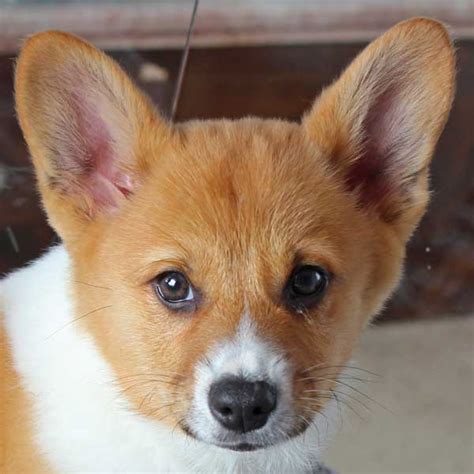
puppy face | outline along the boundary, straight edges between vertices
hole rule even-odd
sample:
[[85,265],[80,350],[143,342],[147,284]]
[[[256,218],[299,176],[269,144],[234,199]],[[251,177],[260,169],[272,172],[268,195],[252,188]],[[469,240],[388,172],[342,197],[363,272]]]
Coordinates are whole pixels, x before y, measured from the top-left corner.
[[[345,364],[358,333],[398,278],[403,246],[389,229],[364,215],[327,168],[321,154],[312,150],[298,125],[250,120],[233,123],[188,124],[179,131],[179,142],[162,151],[160,159],[135,197],[140,206],[128,202],[124,211],[106,224],[98,239],[77,250],[76,280],[112,289],[76,285],[79,316],[109,305],[83,320],[116,369],[121,385],[143,414],[151,414],[173,426],[177,423],[203,440],[227,445],[258,446],[303,431],[307,418],[327,400],[330,386],[324,379],[340,369],[316,370]],[[279,393],[277,407],[264,428],[243,434],[221,427],[209,408],[210,387],[231,377],[268,382]],[[192,301],[171,305],[160,296],[161,276],[171,272],[185,277],[189,290],[180,291],[180,299],[185,299],[192,290]],[[293,296],[290,285],[298,271],[303,277],[307,266],[308,278],[313,278],[312,267],[322,272],[314,296]],[[314,388],[321,389],[321,398],[310,401]],[[84,259],[85,249],[91,256]],[[314,365],[315,371],[304,372]],[[162,292],[169,290],[163,283]]]
[[62,237],[73,261],[72,287],[78,322],[93,338],[117,374],[117,385],[138,412],[205,442],[235,450],[261,449],[302,433],[333,396],[337,376],[347,361],[361,330],[382,305],[398,281],[406,243],[427,204],[427,166],[449,110],[453,85],[453,56],[449,39],[439,23],[421,19],[399,24],[367,48],[332,87],[326,89],[300,124],[254,119],[166,124],[111,59],[75,37],[54,32],[40,34],[27,41],[18,64],[16,88],[19,118],[37,170],[38,182],[50,221]]

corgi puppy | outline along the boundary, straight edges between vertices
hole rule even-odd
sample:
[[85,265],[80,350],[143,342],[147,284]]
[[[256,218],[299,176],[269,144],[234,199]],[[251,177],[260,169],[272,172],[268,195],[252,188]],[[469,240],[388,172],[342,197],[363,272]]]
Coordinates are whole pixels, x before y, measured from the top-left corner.
[[53,31],[36,34],[25,42],[16,67],[16,101],[19,120],[35,166],[39,189],[49,221],[64,242],[33,263],[3,279],[0,286],[0,467],[2,473],[104,472],[297,473],[317,471],[343,372],[361,331],[381,308],[399,281],[407,242],[428,203],[428,165],[452,103],[455,65],[451,41],[444,27],[434,20],[419,18],[400,23],[369,45],[329,88],[325,89],[299,123],[254,118],[168,123],[111,58],[75,36]]

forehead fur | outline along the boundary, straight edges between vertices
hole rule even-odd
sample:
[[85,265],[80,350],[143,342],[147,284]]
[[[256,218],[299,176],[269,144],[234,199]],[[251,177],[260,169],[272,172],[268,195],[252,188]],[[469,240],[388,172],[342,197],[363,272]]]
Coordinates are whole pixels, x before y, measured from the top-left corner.
[[[341,234],[353,215],[360,215],[355,202],[332,173],[328,157],[323,156],[314,143],[308,140],[303,129],[297,124],[271,120],[245,119],[240,121],[192,122],[179,126],[169,143],[150,157],[150,172],[142,187],[132,199],[120,218],[122,227],[133,218],[135,231],[143,225],[143,232],[160,240],[161,245],[167,241],[178,251],[185,253],[194,252],[206,242],[209,248],[219,246],[229,259],[234,253],[252,259],[251,250],[256,247],[272,247],[276,254],[302,251],[316,233],[321,246]],[[357,232],[357,226],[352,225],[351,232]]]

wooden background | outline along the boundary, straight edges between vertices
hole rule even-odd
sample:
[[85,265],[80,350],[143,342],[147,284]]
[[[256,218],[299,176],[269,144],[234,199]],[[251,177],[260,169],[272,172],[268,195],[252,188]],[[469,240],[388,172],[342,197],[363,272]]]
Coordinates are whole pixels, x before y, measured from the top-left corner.
[[[465,40],[458,43],[458,89],[452,113],[437,150],[432,169],[433,198],[429,210],[408,249],[406,276],[400,288],[382,315],[382,319],[407,318],[424,318],[474,313],[474,167],[474,41]],[[178,111],[178,119],[227,117],[236,118],[251,115],[298,120],[322,87],[330,83],[364,45],[364,43],[338,43],[277,46],[203,48],[191,51],[188,68]],[[22,138],[15,119],[12,90],[13,54],[0,56],[0,274],[20,266],[39,255],[54,239],[53,233],[46,223],[38,202],[32,170]],[[113,55],[151,97],[165,115],[169,114],[181,53],[178,49],[148,50],[137,51],[113,51]]]
[[[457,39],[474,38],[474,2],[469,0],[253,0],[200,0],[193,37],[193,47],[206,47],[272,45],[284,45],[365,41],[373,38],[400,21],[415,16],[433,17],[446,23]],[[15,51],[24,37],[36,31],[54,28],[76,33],[104,49],[150,49],[181,48],[187,31],[194,0],[2,0],[0,4],[0,52]]]

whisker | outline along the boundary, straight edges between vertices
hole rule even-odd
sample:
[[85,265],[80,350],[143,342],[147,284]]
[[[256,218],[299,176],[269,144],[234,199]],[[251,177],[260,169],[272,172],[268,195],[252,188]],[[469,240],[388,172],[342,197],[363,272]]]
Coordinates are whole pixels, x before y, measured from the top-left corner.
[[333,392],[331,393],[336,393],[339,395],[343,395],[351,399],[356,401],[362,406],[370,413],[373,411],[363,402],[356,397],[350,394],[332,389],[330,390],[306,390],[302,392],[307,393],[311,392],[316,394],[321,393],[328,393]]
[[302,419],[307,426],[308,426],[312,423],[302,415],[300,415],[298,414],[297,416]]
[[[161,410],[168,407],[173,406],[176,402],[177,401],[173,401],[169,403],[164,405],[159,406],[158,408],[149,413],[148,414],[149,417],[152,417]],[[169,415],[172,414],[171,411],[167,414]],[[160,422],[163,419],[165,418],[160,418]]]
[[177,422],[174,426],[172,432],[172,436],[173,436],[175,431],[178,426],[182,427],[181,426],[181,424],[184,423],[184,418],[182,417],[180,418],[179,418]]
[[[313,426],[314,426],[317,432],[318,440],[318,444],[320,447],[321,443],[321,434],[318,426],[315,420],[313,418],[310,423],[309,422],[308,427],[312,425]],[[307,409],[311,415],[317,414],[318,412],[308,409],[308,407],[305,407],[306,411]],[[299,416],[306,420],[306,418],[301,416],[302,415],[297,415]]]
[[339,398],[338,398],[337,394],[333,394],[335,399],[338,413],[340,422],[338,431],[340,432],[342,431],[344,427],[342,410],[341,410]]
[[393,415],[395,415],[395,413],[391,410],[386,407],[376,400],[360,390],[343,381],[335,379],[329,380],[328,378],[328,381],[332,381],[338,384],[346,387],[353,390],[360,395],[363,396],[370,401]]
[[277,430],[280,435],[281,435],[284,440],[289,440],[290,438],[290,436],[288,434],[284,432],[282,428],[278,428]]
[[326,431],[329,432],[329,427],[330,425],[329,420],[327,416],[324,412],[324,410],[322,410],[318,413],[325,419],[326,425]]
[[139,411],[145,403],[146,404],[152,400],[155,393],[156,386],[155,385],[145,397],[144,396],[138,408]]
[[[346,407],[353,413],[362,421],[366,421],[366,417],[365,419],[347,400],[340,399],[336,394],[332,392],[330,395],[321,394],[317,396],[319,398],[331,400],[335,399],[336,403],[344,405]],[[309,407],[305,407],[308,409],[314,414],[318,414],[321,413],[319,409],[317,410],[312,409]],[[341,420],[342,418],[342,410],[341,412]],[[308,399],[311,400],[313,399]]]
[[181,385],[179,383],[175,383],[165,380],[153,379],[155,380],[146,380],[134,383],[131,385],[125,388],[121,389],[122,388],[119,389],[121,394],[125,394],[127,392],[131,390],[135,387],[143,385],[143,386],[151,384],[155,384],[155,388],[160,384],[176,386],[177,387]]
[[[314,415],[320,415],[325,419],[326,427],[326,432],[329,433],[331,424],[332,424],[330,420],[324,411],[318,408],[317,412],[313,410],[312,413]],[[335,394],[331,395],[326,396],[328,397],[322,397],[330,400],[335,398],[336,402],[339,416],[339,418],[341,422],[339,426],[338,431],[341,431],[342,427],[342,414],[339,403],[339,400]],[[304,405],[304,408],[308,409],[308,407]]]
[[[313,418],[310,420],[309,420],[305,417],[302,415],[296,415],[304,421],[307,427],[311,427],[309,426],[314,425],[316,426],[316,422],[314,418]],[[318,444],[320,444],[320,440],[319,438],[320,432],[319,434],[319,429],[317,429],[318,435]]]
[[[338,377],[337,379],[329,378],[313,378],[307,377],[309,378],[299,379],[299,381],[312,380],[315,382],[322,382],[326,381],[335,383],[346,387],[354,391],[367,399],[375,404],[395,416],[395,413],[391,410],[376,400],[360,390],[347,383],[343,381],[343,377]],[[364,382],[367,380],[352,377],[348,377],[349,380],[364,381]]]
[[[338,395],[338,394],[332,391],[332,396],[336,401],[336,403],[340,403],[346,407],[353,413],[362,421],[366,421],[366,418],[361,415],[347,400],[340,399]],[[342,418],[342,411],[341,413],[341,420]]]
[[301,371],[300,373],[303,375],[314,370],[323,370],[335,368],[346,369],[354,370],[364,372],[374,376],[378,378],[383,378],[383,376],[381,375],[366,369],[359,367],[351,365],[335,365],[323,366],[323,364],[317,364]]
[[102,310],[112,307],[112,305],[106,305],[101,307],[100,307],[88,312],[87,313],[76,318],[71,321],[70,321],[61,327],[45,338],[46,341],[67,327],[80,320],[86,317],[96,313]]
[[170,372],[168,373],[146,373],[132,374],[124,376],[118,377],[114,380],[119,381],[131,379],[135,379],[141,377],[152,377],[156,378],[161,377],[173,378],[177,377],[185,379],[185,375],[175,372]]
[[321,376],[313,377],[306,377],[297,379],[297,381],[301,382],[313,380],[314,381],[318,381],[331,380],[325,377],[335,377],[345,380],[345,379],[358,381],[366,383],[377,383],[380,381],[376,380],[352,376],[348,374],[341,373],[343,374],[337,373],[331,373],[327,374],[322,374]]
[[111,291],[112,291],[112,289],[108,287],[98,285],[85,282],[78,280],[71,280],[72,282],[81,284],[87,286],[100,289],[105,289]]

